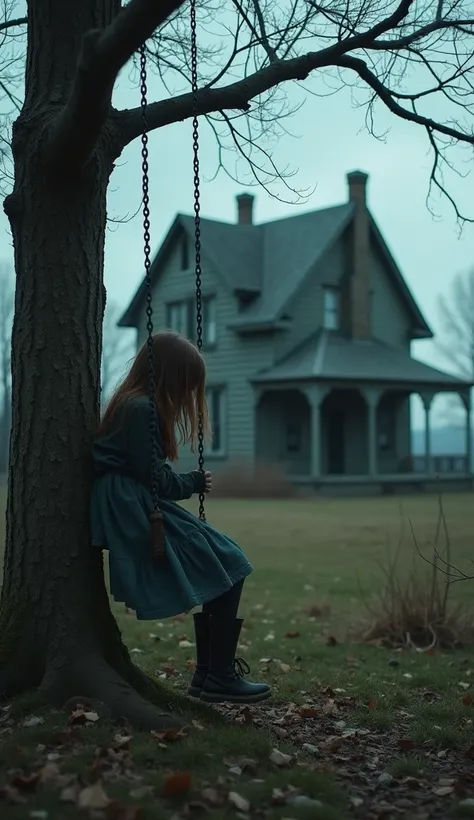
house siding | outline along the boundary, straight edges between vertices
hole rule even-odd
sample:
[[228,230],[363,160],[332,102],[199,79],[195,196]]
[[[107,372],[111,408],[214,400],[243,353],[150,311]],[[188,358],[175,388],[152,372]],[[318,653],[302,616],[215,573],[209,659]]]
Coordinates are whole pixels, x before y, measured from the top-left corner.
[[[206,464],[215,472],[225,469],[232,460],[255,461],[255,394],[250,380],[258,371],[271,365],[273,361],[273,339],[266,336],[240,337],[227,326],[238,315],[238,301],[212,263],[204,254],[202,262],[202,296],[214,295],[216,299],[217,327],[217,347],[205,353],[208,385],[225,387],[225,407],[224,432],[226,446],[224,455],[214,456],[209,452],[205,453]],[[156,330],[166,328],[166,303],[195,297],[194,272],[181,270],[181,257],[179,246],[171,252],[153,292],[154,326]],[[197,457],[187,447],[183,447],[177,469],[186,470],[195,468]],[[146,316],[144,316],[138,329],[138,344],[142,345],[146,338]]]
[[372,333],[375,338],[390,345],[403,348],[406,352],[410,353],[410,342],[411,318],[403,301],[393,284],[386,268],[386,264],[377,248],[371,247],[371,274],[372,304],[371,308],[372,318]]
[[275,361],[279,360],[321,328],[323,324],[323,291],[325,286],[338,286],[345,270],[346,251],[343,241],[339,240],[310,271],[305,281],[288,306],[286,313],[288,314],[292,321],[291,329],[275,337]]

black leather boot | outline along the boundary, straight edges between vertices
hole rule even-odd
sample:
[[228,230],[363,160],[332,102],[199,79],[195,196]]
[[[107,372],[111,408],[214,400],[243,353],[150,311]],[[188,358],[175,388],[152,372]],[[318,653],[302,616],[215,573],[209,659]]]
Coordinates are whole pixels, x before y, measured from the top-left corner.
[[228,702],[239,703],[255,703],[269,698],[272,693],[268,684],[248,682],[244,680],[244,675],[250,672],[248,665],[243,661],[235,657],[243,620],[238,618],[232,619],[226,619],[211,617],[209,624],[210,628],[210,658],[209,671],[203,683],[201,694],[201,700],[212,703]]
[[194,613],[194,623],[196,650],[196,667],[188,691],[188,695],[196,698],[200,698],[203,684],[209,670],[210,652],[210,617],[206,612]]

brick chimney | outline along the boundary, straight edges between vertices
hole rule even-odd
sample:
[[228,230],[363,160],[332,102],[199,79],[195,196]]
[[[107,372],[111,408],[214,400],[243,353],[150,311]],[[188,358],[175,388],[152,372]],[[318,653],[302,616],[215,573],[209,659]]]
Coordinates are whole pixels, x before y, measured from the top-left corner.
[[368,339],[371,335],[371,318],[370,313],[371,303],[369,219],[366,200],[366,191],[368,175],[360,171],[354,171],[347,175],[349,190],[349,199],[354,205],[354,213],[352,233],[352,267],[350,281],[350,302],[351,334],[354,339]]
[[247,225],[253,225],[253,214],[254,196],[250,194],[244,193],[236,197],[238,213],[238,224]]

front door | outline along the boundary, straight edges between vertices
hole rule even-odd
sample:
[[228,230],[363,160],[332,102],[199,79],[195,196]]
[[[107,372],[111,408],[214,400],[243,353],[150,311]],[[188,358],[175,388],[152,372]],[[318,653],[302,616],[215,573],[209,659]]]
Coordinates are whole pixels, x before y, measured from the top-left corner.
[[329,474],[344,474],[345,470],[345,411],[338,409],[331,409],[327,416],[327,465]]

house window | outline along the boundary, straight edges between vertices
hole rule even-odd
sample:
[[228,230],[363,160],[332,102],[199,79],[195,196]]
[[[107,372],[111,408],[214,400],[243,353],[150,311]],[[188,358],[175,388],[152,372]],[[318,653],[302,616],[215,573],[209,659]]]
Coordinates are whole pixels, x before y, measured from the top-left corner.
[[340,295],[338,289],[333,287],[324,287],[324,296],[323,309],[324,313],[323,318],[323,325],[325,329],[332,330],[338,330],[340,325]]
[[210,448],[211,454],[217,455],[225,453],[225,392],[223,387],[208,387],[206,392],[209,409],[212,432],[213,436]]
[[205,347],[214,347],[217,341],[217,326],[216,303],[216,298],[213,296],[209,297],[205,297],[203,301],[203,342]]
[[182,335],[187,336],[189,335],[189,304],[185,301],[167,304],[167,327],[171,330]]
[[180,249],[181,253],[181,270],[188,270],[189,266],[189,252],[188,239],[186,235],[184,235],[181,240],[181,245]]

